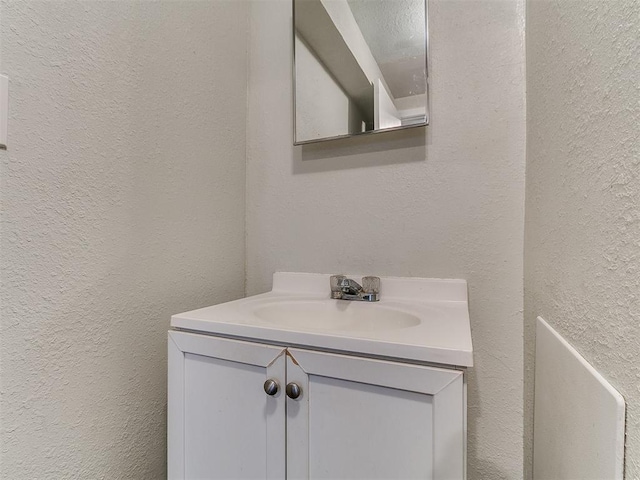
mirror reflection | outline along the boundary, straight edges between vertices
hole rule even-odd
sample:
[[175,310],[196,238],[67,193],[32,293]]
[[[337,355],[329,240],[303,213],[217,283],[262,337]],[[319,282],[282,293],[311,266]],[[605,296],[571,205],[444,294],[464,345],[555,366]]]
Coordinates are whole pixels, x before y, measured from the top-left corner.
[[426,0],[294,0],[294,65],[295,145],[333,138],[428,124],[426,49],[427,39]]

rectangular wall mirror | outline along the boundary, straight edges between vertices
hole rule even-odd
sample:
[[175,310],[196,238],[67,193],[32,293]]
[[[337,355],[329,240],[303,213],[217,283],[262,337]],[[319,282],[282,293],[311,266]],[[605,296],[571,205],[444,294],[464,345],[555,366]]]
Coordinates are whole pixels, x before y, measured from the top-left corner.
[[428,125],[427,47],[428,43],[427,0],[293,0],[294,44],[294,144],[298,145],[325,140],[419,126]]

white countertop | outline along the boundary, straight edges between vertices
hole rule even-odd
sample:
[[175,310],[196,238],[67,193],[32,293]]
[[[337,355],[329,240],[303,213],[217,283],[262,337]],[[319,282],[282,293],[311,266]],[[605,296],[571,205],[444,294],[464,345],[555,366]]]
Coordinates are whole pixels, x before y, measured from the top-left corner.
[[[463,367],[473,366],[472,345],[468,309],[466,280],[381,277],[380,301],[371,303],[330,299],[329,275],[300,273],[275,273],[271,292],[175,315],[171,318],[171,327],[259,341],[415,361]],[[293,319],[300,314],[300,321],[273,322],[255,313],[272,306],[278,308],[282,305],[292,310]],[[383,317],[388,313],[397,316],[399,320],[385,327],[376,322],[376,318]],[[332,317],[332,326],[322,325],[324,312],[328,312]],[[357,324],[339,323],[343,317],[359,319]],[[346,275],[360,282],[361,275]],[[304,312],[307,307],[315,311]]]

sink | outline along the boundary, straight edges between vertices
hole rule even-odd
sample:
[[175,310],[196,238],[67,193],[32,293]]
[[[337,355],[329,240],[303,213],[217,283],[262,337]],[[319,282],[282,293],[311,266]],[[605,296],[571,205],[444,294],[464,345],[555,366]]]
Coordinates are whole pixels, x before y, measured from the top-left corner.
[[376,304],[326,299],[325,300],[279,301],[258,306],[252,313],[261,320],[278,327],[309,330],[330,331],[362,331],[403,329],[420,325],[420,318],[410,313]]
[[[371,302],[331,299],[329,274],[290,273],[278,272],[273,275],[273,289],[268,292],[172,316],[171,327],[181,330],[219,335],[244,340],[292,346],[324,349],[351,354],[370,355],[385,358],[467,367],[473,364],[470,326],[467,296],[467,285],[464,280],[390,277],[381,277],[381,293],[379,301]],[[359,279],[361,275],[347,275]]]

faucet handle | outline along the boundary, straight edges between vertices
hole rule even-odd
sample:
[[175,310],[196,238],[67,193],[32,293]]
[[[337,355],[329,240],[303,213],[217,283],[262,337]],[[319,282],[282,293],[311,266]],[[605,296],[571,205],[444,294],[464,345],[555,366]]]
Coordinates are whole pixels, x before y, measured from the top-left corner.
[[338,299],[342,298],[342,281],[346,279],[346,276],[342,275],[332,275],[330,278],[331,298]]
[[362,278],[362,283],[363,291],[368,294],[380,294],[380,278],[375,276],[366,276]]

